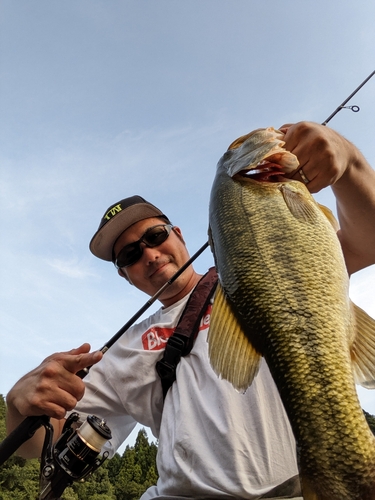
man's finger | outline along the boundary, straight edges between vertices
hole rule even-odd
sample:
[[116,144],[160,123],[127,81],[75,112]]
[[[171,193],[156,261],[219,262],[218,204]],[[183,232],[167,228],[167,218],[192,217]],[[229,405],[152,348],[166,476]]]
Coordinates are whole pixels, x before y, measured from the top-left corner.
[[97,363],[102,359],[103,353],[100,351],[95,351],[91,353],[66,354],[59,359],[57,358],[56,360],[60,361],[66,370],[67,370],[74,374],[83,369]]
[[89,353],[91,348],[90,344],[89,343],[85,343],[83,344],[77,348],[72,349],[72,350],[66,352],[66,354],[70,354],[74,355],[84,353]]

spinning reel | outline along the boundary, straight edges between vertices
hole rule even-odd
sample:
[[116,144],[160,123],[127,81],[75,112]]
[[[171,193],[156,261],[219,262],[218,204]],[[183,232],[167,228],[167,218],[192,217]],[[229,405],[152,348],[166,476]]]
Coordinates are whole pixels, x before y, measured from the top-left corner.
[[67,419],[60,437],[54,445],[52,444],[53,438],[53,428],[49,421],[43,424],[46,430],[46,435],[43,448],[41,466],[39,500],[54,500],[59,499],[66,487],[77,481],[84,479],[102,465],[108,456],[107,450],[100,456],[101,450],[104,445],[111,437],[111,432],[104,420],[92,415],[88,416],[86,420],[78,429],[76,425],[79,419],[79,413],[72,413]]

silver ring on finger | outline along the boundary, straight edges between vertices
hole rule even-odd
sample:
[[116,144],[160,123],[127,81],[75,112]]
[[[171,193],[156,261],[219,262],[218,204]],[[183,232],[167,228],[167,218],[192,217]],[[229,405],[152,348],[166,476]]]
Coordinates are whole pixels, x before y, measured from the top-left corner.
[[301,177],[301,178],[305,185],[307,185],[310,181],[304,173],[302,169],[302,167],[299,171],[299,173]]

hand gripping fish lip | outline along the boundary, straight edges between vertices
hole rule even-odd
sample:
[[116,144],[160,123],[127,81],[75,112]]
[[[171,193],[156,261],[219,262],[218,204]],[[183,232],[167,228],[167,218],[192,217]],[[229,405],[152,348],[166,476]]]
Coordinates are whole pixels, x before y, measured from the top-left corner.
[[231,178],[237,174],[246,172],[250,175],[257,170],[262,170],[261,174],[268,171],[265,169],[278,170],[278,174],[282,173],[289,174],[297,169],[299,165],[298,159],[293,153],[286,151],[283,147],[285,143],[280,139],[284,136],[281,132],[271,128],[257,130],[248,135],[244,142],[235,141],[229,148],[220,161]]

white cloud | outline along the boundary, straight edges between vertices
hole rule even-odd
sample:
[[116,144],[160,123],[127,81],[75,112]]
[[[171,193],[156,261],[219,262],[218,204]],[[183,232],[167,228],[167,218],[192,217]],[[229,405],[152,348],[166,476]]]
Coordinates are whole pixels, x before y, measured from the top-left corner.
[[69,260],[54,258],[45,263],[48,265],[59,273],[71,278],[78,279],[83,279],[89,276],[97,276],[97,274],[95,273],[82,262],[82,260],[74,259]]

